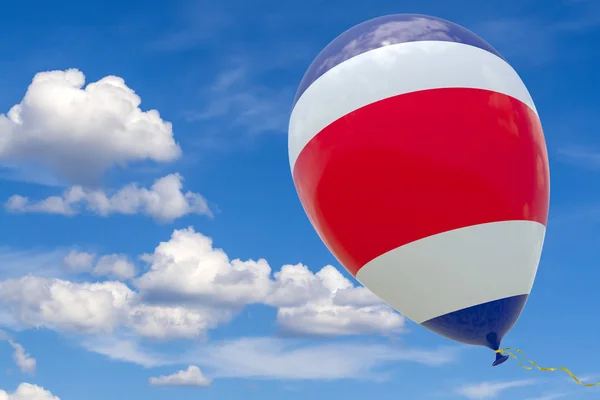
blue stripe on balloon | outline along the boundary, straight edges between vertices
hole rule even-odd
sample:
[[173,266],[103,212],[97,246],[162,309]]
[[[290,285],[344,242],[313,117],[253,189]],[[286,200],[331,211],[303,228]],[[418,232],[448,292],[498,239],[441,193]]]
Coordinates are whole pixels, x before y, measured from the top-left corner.
[[425,321],[421,325],[438,334],[462,343],[485,346],[495,350],[499,349],[501,340],[517,321],[527,301],[528,295],[517,295],[477,305],[450,313]]
[[327,45],[315,59],[305,74],[300,84],[294,101],[294,105],[307,88],[318,78],[337,65],[355,56],[388,44],[392,44],[419,41],[444,41],[462,43],[483,49],[503,58],[493,47],[477,35],[466,29],[449,21],[434,17],[415,14],[397,14],[377,18],[366,21],[347,30]]

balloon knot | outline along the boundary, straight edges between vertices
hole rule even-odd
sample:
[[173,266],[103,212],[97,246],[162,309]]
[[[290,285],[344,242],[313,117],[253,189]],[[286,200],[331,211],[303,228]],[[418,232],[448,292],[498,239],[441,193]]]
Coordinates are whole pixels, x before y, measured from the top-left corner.
[[496,354],[496,358],[492,365],[493,366],[497,366],[503,363],[508,360],[509,356],[507,355],[503,355],[504,351],[500,350],[496,350],[495,352]]

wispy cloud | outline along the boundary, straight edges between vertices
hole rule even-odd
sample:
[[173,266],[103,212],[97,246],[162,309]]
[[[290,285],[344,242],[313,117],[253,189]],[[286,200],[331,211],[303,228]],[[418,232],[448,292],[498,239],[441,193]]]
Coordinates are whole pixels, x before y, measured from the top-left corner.
[[164,32],[150,41],[148,46],[150,50],[162,52],[175,52],[184,51],[210,44],[213,38],[233,23],[231,16],[217,10],[213,10],[207,11],[205,2],[200,3],[196,2],[187,2],[187,5],[179,10],[176,17],[178,23],[174,24],[177,28]]
[[514,388],[518,388],[532,385],[537,382],[533,380],[515,380],[517,381],[499,382],[485,382],[474,384],[470,384],[459,387],[456,391],[457,394],[469,399],[476,400],[497,398],[500,393],[506,390]]
[[[287,133],[287,125],[294,92],[291,88],[272,87],[262,81],[260,75],[247,66],[237,66],[222,72],[216,77],[215,81],[207,90],[205,97],[205,106],[198,110],[189,110],[184,113],[184,118],[189,122],[202,122],[205,126],[212,121],[223,123],[231,130],[242,133],[242,138],[251,138],[263,133]],[[221,127],[215,134],[222,139],[227,136],[227,132]],[[209,135],[203,139],[214,141],[216,137]]]
[[147,349],[133,339],[100,339],[88,340],[83,343],[86,349],[107,356],[111,359],[138,364],[147,367],[155,367],[169,365],[196,365],[205,370],[210,372],[210,376],[216,378],[239,378],[293,380],[328,380],[351,379],[378,380],[386,375],[374,370],[394,362],[411,362],[436,367],[451,363],[456,356],[456,348],[423,349],[401,348],[383,344],[367,344],[350,341],[333,341],[326,343],[319,343],[267,337],[246,338],[203,344],[187,350],[184,354],[159,354]]
[[0,276],[4,279],[9,279],[29,274],[44,277],[61,275],[61,263],[68,251],[67,249],[55,249],[51,250],[39,248],[25,249],[19,249],[0,246]]
[[142,347],[139,342],[134,339],[120,338],[113,336],[98,336],[86,338],[79,343],[87,350],[107,357],[112,360],[136,364],[147,368],[177,364],[177,361],[156,353],[153,351]]
[[28,353],[27,353],[22,345],[10,339],[8,342],[14,350],[13,359],[15,363],[23,373],[34,375],[37,363],[35,359]]
[[13,355],[13,359],[18,368],[24,373],[31,375],[35,374],[37,363],[36,359],[26,352],[23,346],[19,343],[12,339],[10,335],[5,331],[0,329],[0,341],[6,341],[12,347],[14,351]]
[[533,397],[525,399],[527,400],[555,400],[557,399],[566,397],[568,394],[569,393],[553,393],[555,394],[550,394],[544,395],[537,397]]
[[600,150],[591,149],[581,146],[569,146],[567,147],[559,148],[556,153],[561,161],[590,169],[600,169]]
[[533,16],[516,16],[502,17],[480,22],[473,26],[474,30],[502,52],[502,54],[510,59],[517,59],[532,65],[541,65],[555,59],[559,53],[561,38],[585,33],[591,30],[600,28],[600,7],[597,2],[564,0],[564,11],[559,19],[553,19],[539,15]]
[[365,344],[354,342],[307,343],[267,337],[268,338],[245,338],[202,346],[190,354],[192,360],[212,371],[210,376],[219,377],[234,377],[297,380],[319,380],[356,379],[377,380],[381,376],[372,372],[377,368],[392,362],[411,362],[433,366],[439,366],[452,362],[455,355],[455,348],[443,348],[430,350],[402,348],[379,344]]

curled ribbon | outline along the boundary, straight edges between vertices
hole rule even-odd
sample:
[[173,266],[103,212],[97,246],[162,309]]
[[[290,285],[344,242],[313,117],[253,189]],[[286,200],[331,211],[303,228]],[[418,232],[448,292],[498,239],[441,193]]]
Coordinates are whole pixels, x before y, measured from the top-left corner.
[[531,370],[533,368],[523,364],[516,355],[512,352],[510,350],[520,354],[524,361],[528,362],[530,364],[535,368],[541,371],[554,371],[561,370],[565,372],[578,384],[582,385],[586,387],[592,387],[598,385],[600,386],[600,382],[594,383],[584,383],[577,378],[571,371],[564,367],[550,368],[546,368],[538,366],[535,362],[528,360],[523,352],[518,349],[507,348],[503,349],[497,350],[493,353],[498,353],[503,355],[507,355],[516,360],[519,365],[523,368],[527,370]]

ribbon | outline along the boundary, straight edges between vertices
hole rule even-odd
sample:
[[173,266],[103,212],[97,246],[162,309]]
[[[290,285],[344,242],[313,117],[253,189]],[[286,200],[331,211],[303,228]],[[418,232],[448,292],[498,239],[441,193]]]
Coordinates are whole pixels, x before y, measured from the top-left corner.
[[[503,355],[507,355],[516,360],[519,365],[523,368],[530,371],[533,367],[541,371],[555,371],[559,370],[563,371],[569,375],[577,384],[582,385],[586,387],[600,386],[600,382],[594,383],[584,383],[577,378],[570,370],[564,367],[548,368],[538,366],[536,363],[528,359],[522,351],[518,349],[507,348],[503,349],[497,350],[493,352],[498,353]],[[524,361],[532,365],[532,368],[522,363],[519,359],[511,350],[521,355]]]

